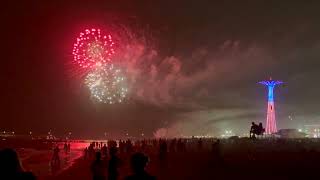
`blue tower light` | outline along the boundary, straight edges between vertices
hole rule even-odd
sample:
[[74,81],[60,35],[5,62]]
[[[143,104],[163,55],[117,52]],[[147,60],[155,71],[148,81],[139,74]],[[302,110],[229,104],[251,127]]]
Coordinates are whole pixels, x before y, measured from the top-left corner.
[[259,83],[264,85],[268,87],[268,99],[269,103],[270,101],[274,101],[274,92],[273,94],[274,88],[275,86],[284,83],[281,81],[275,81],[271,80],[269,81],[263,81],[259,82]]

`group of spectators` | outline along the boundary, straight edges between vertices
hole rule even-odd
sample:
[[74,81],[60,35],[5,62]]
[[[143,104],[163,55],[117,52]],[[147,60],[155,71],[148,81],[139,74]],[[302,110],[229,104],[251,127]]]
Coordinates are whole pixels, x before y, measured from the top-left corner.
[[160,168],[167,167],[168,165],[168,153],[185,153],[188,151],[195,151],[199,152],[204,151],[210,151],[215,153],[213,154],[220,154],[220,147],[219,149],[220,140],[212,139],[201,139],[194,138],[190,139],[148,139],[132,141],[130,140],[125,140],[116,141],[110,140],[106,143],[102,142],[92,142],[84,151],[84,160],[93,160],[91,167],[91,173],[94,180],[103,180],[101,179],[115,180],[119,178],[119,169],[122,165],[123,161],[120,157],[130,156],[130,164],[133,174],[128,176],[124,179],[136,180],[134,179],[149,180],[155,179],[155,177],[148,174],[145,170],[150,158],[145,154],[150,154],[158,156],[158,160]]

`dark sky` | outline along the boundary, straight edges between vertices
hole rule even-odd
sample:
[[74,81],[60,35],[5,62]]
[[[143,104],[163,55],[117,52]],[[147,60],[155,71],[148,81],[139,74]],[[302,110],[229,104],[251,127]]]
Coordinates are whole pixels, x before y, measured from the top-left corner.
[[[171,135],[182,135],[218,134],[227,128],[239,133],[243,133],[251,121],[264,121],[266,105],[266,89],[256,83],[271,76],[275,79],[283,80],[285,84],[276,89],[277,116],[280,128],[298,128],[305,124],[318,124],[320,119],[319,106],[320,97],[316,94],[320,91],[319,79],[320,53],[320,3],[316,1],[303,2],[259,0],[241,1],[175,1],[170,0],[154,1],[147,0],[131,1],[127,0],[111,1],[86,1],[72,0],[68,1],[18,1],[1,4],[1,64],[0,68],[1,86],[1,111],[0,130],[12,130],[25,133],[31,130],[42,134],[50,129],[59,135],[71,131],[78,136],[100,136],[105,132],[115,135],[122,135],[127,132],[136,136],[142,132],[151,136],[155,132],[161,128],[166,128]],[[130,79],[130,98],[127,103],[113,106],[94,103],[85,87],[81,84],[81,77],[76,77],[76,65],[72,64],[72,48],[75,38],[84,28],[99,27],[109,29],[112,35],[124,31],[119,25],[132,33],[119,41],[121,45],[130,44],[127,49],[123,48],[118,58],[122,59],[127,68]]]

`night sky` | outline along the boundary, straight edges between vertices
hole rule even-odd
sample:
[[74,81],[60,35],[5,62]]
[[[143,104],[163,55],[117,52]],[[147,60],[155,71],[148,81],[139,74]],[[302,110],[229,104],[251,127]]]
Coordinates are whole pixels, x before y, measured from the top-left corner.
[[[320,42],[320,1],[274,1],[270,0],[230,1],[175,1],[171,0],[153,1],[148,0],[88,1],[71,0],[67,1],[18,1],[7,3],[1,3],[1,64],[0,68],[1,88],[1,109],[0,130],[14,131],[21,133],[33,132],[46,133],[50,129],[57,134],[62,135],[71,130],[77,137],[100,137],[105,132],[114,136],[120,136],[125,134],[136,135],[143,133],[149,136],[161,128],[167,128],[170,135],[218,135],[227,128],[241,134],[247,131],[251,121],[264,122],[266,115],[266,89],[256,82],[271,78],[286,82],[275,90],[277,120],[279,128],[299,128],[306,124],[319,124],[320,116],[319,108],[320,102],[319,92]],[[81,77],[72,61],[72,49],[74,41],[83,28],[100,27],[120,36],[118,43],[123,47],[114,61],[121,60],[127,66],[130,91],[130,97],[125,104],[109,105],[96,103],[91,99],[88,91],[82,84]],[[128,30],[132,36],[120,37],[123,29]]]

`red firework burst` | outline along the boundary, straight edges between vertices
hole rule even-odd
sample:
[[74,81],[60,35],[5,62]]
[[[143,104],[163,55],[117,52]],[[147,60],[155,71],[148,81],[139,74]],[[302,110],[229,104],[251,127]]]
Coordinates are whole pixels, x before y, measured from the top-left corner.
[[73,51],[74,61],[79,64],[80,67],[85,68],[91,68],[105,64],[110,61],[111,61],[111,56],[115,53],[114,50],[114,43],[110,34],[106,35],[102,34],[101,30],[99,29],[86,29],[85,32],[81,32],[75,44],[74,43]]

